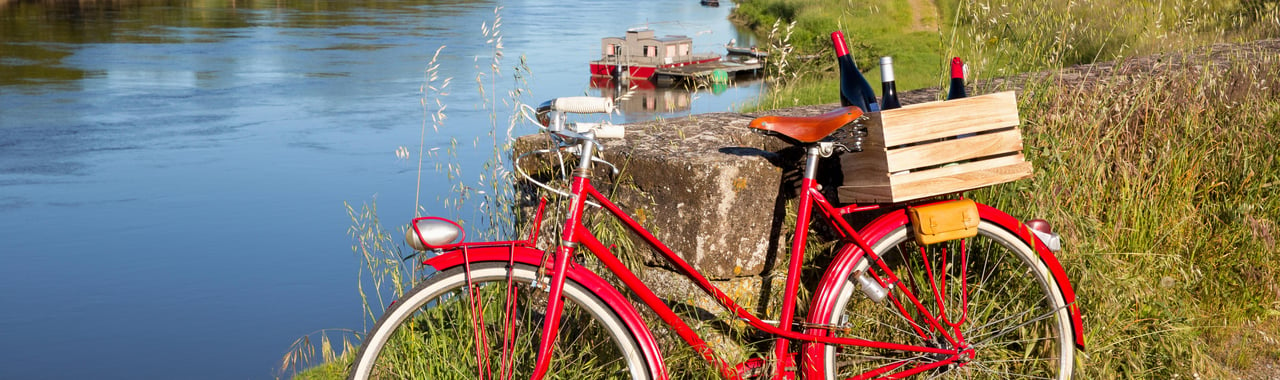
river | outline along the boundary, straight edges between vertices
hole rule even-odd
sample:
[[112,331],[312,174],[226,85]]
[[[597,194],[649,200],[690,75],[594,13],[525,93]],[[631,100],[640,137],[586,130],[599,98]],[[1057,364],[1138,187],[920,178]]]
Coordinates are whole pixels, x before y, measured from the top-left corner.
[[[397,157],[400,146],[416,153],[424,121],[423,97],[424,71],[440,46],[436,86],[452,78],[446,94],[428,91],[428,105],[439,99],[448,117],[425,136],[425,150],[459,144],[457,158],[463,183],[482,174],[478,164],[492,149],[470,146],[494,129],[505,130],[509,106],[501,102],[513,88],[524,88],[526,101],[602,92],[589,84],[587,62],[599,54],[601,37],[621,35],[627,27],[649,26],[660,33],[692,36],[695,52],[722,52],[725,41],[753,42],[755,38],[726,22],[730,5],[706,9],[693,0],[613,1],[579,0],[468,1],[445,0],[320,1],[166,0],[36,1],[0,0],[0,343],[0,378],[143,378],[236,379],[277,377],[281,358],[294,340],[322,329],[360,329],[364,327],[357,287],[358,264],[347,229],[352,225],[342,202],[358,205],[377,199],[381,219],[396,226],[413,216],[417,160]],[[761,85],[748,83],[705,92],[644,91],[616,122],[729,110],[759,94]],[[428,168],[421,199],[427,214],[456,214],[437,199],[450,193],[449,182]],[[490,69],[496,45],[483,32],[494,25],[499,16],[503,56],[496,74]],[[522,84],[513,78],[522,54],[530,73]],[[498,107],[495,113],[481,107],[486,97]]]

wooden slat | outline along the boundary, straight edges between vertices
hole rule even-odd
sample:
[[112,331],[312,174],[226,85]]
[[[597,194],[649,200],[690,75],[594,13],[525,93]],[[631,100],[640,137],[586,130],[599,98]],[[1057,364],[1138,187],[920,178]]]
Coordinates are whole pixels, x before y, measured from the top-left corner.
[[1016,101],[1014,92],[1009,91],[948,101],[923,103],[871,114],[867,123],[869,139],[889,147],[1015,126],[1019,124]]
[[864,150],[860,152],[848,152],[840,155],[840,163],[845,184],[874,185],[889,186],[888,169],[885,149],[864,146]]
[[1015,128],[1001,132],[990,134],[972,136],[888,150],[886,166],[888,172],[892,173],[919,168],[939,165],[977,158],[1015,152],[1021,152],[1023,146],[1019,129]]
[[838,192],[841,202],[886,203],[893,203],[968,190],[1016,180],[1031,176],[1033,170],[1031,164],[1020,154],[970,162],[957,165],[896,175],[888,175],[889,185],[869,183],[849,184],[839,187]]

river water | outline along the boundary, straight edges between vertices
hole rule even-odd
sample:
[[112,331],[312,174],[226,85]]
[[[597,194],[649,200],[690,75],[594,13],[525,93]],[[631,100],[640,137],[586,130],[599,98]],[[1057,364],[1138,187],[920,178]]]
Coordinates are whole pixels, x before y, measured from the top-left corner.
[[[344,200],[357,205],[377,199],[381,219],[396,226],[413,214],[417,160],[396,157],[401,145],[416,153],[424,121],[421,91],[428,62],[441,45],[436,86],[453,77],[447,95],[428,96],[443,103],[448,119],[425,138],[427,150],[460,141],[457,156],[463,183],[481,175],[478,165],[491,149],[468,147],[493,129],[505,130],[509,106],[500,102],[516,84],[513,68],[524,54],[530,73],[521,85],[528,101],[601,92],[590,85],[587,62],[599,55],[599,39],[645,24],[661,33],[693,36],[695,52],[724,51],[720,46],[733,38],[746,45],[755,39],[726,22],[730,7],[703,8],[694,0],[611,1],[579,0],[462,1],[458,0],[294,1],[227,0],[45,1],[0,0],[0,343],[0,378],[273,378],[290,343],[320,329],[363,329],[357,285],[358,261],[352,251]],[[643,91],[615,122],[728,110],[760,93],[759,85],[747,84],[707,92]],[[451,191],[438,173],[427,169],[421,199],[428,214],[450,214],[437,199]],[[503,56],[497,75],[490,71],[495,47],[484,34],[497,15]],[[499,101],[496,114],[482,109],[477,74],[489,99]]]

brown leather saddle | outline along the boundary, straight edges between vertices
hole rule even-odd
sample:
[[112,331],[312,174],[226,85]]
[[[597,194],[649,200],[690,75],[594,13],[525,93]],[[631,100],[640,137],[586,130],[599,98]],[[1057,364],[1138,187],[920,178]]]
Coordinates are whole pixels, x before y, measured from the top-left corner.
[[843,126],[857,119],[863,115],[863,111],[856,106],[849,106],[836,109],[818,116],[802,117],[774,116],[765,116],[754,119],[750,123],[748,127],[782,135],[802,143],[809,143],[818,142]]

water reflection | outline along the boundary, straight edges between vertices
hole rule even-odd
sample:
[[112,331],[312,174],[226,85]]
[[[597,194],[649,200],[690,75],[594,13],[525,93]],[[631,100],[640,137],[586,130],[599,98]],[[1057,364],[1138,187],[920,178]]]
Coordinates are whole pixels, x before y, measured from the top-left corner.
[[[261,1],[227,0],[105,0],[83,1],[47,0],[0,0],[0,85],[38,84],[76,81],[99,73],[85,71],[63,61],[72,54],[73,47],[86,44],[199,44],[216,43],[235,38],[252,38],[252,27],[267,27],[301,29],[321,29],[360,26],[364,27],[395,26],[401,19],[387,15],[409,15],[430,7],[434,17],[451,17],[472,10],[471,5],[492,7],[489,1],[441,0],[398,1],[283,0]],[[355,43],[348,43],[322,48],[345,50],[370,50],[388,47]],[[422,34],[444,29],[428,24],[417,27]],[[361,32],[337,33],[333,37],[365,38]]]
[[[269,378],[289,342],[319,328],[363,329],[344,200],[358,205],[376,196],[383,222],[396,225],[412,217],[417,164],[395,158],[395,148],[423,141],[421,94],[424,67],[438,46],[447,46],[439,61],[441,77],[454,77],[446,123],[424,137],[427,148],[459,146],[455,157],[442,159],[463,168],[456,182],[428,169],[424,174],[421,206],[434,216],[464,213],[434,200],[447,195],[453,183],[474,184],[490,149],[479,147],[493,120],[507,120],[479,106],[512,91],[511,68],[522,54],[531,70],[525,102],[593,92],[586,63],[599,54],[600,24],[630,26],[661,20],[681,20],[670,32],[692,35],[696,50],[722,49],[723,41],[747,38],[724,21],[729,10],[704,8],[689,0],[622,2],[579,0],[448,1],[444,0],[117,1],[103,0],[34,1],[0,0],[0,238],[0,342],[0,355],[15,365],[0,366],[0,379],[47,378]],[[726,110],[759,92],[749,85],[716,93],[654,89],[624,116],[631,120]],[[501,3],[506,58],[500,74],[490,76],[486,66],[494,51],[479,31]],[[485,93],[476,90],[477,71],[485,73]]]
[[[593,76],[590,81],[591,95],[614,98],[618,107],[629,121],[649,120],[656,116],[669,115],[685,115],[689,114],[695,102],[705,102],[709,98],[717,98],[731,91],[739,92],[735,95],[728,95],[732,98],[742,99],[742,92],[758,91],[761,79],[747,77],[727,83],[676,83],[670,86],[661,86],[647,80],[616,80],[612,78]],[[731,110],[727,108],[721,110],[726,111]]]

